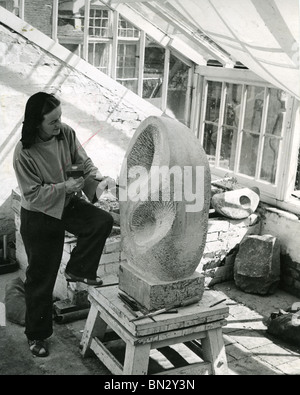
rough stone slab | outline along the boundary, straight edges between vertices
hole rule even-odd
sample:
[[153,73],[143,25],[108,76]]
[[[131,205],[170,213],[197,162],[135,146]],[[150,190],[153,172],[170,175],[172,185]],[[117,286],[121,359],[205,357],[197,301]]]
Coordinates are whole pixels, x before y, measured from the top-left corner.
[[268,294],[274,293],[278,286],[280,279],[280,244],[276,237],[269,235],[257,236],[259,235],[249,235],[251,236],[246,236],[240,245],[235,261],[234,268],[234,278],[236,286],[243,290],[245,292],[265,295]]
[[200,299],[202,298],[204,290],[204,277],[202,274],[195,272],[192,276],[179,280],[168,282],[155,279],[146,274],[143,275],[135,270],[132,266],[127,263],[123,263],[120,265],[119,276],[119,288],[133,298],[148,310],[150,311],[159,309],[169,305],[177,304],[185,300],[196,296]]

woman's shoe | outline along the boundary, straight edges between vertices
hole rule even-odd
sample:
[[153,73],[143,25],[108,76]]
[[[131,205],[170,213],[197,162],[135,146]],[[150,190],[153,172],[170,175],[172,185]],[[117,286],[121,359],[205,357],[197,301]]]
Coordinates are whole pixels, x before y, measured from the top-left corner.
[[46,357],[49,355],[48,348],[47,344],[45,340],[28,340],[29,347],[31,352],[34,356],[41,357]]
[[74,275],[70,273],[65,271],[65,275],[67,282],[81,282],[85,284],[95,286],[99,286],[103,284],[103,282],[100,277],[97,276],[96,279],[90,279]]

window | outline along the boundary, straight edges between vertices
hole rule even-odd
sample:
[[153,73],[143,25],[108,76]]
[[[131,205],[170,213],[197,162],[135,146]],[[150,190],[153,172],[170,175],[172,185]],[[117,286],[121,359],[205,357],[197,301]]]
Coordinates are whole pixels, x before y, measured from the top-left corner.
[[186,112],[189,105],[189,100],[188,95],[190,94],[188,90],[189,72],[191,68],[177,57],[172,54],[170,55],[169,70],[168,90],[167,95],[167,113],[172,114],[179,120],[184,123],[188,123],[187,115]]
[[112,13],[110,10],[97,7],[97,8],[90,8],[89,26],[88,47],[88,62],[90,63],[98,69],[108,75],[110,75],[110,61],[112,41]]
[[153,42],[147,37],[145,49],[144,71],[143,84],[143,98],[146,99],[158,107],[161,107],[162,89],[164,74],[165,53],[165,49],[159,46]]
[[[287,130],[291,125],[293,114],[291,108],[296,108],[292,104],[294,99],[281,90],[271,86],[247,70],[216,69],[199,67],[199,71],[203,74],[202,79],[202,96],[198,136],[208,157],[211,167],[212,174],[218,176],[233,176],[238,179],[239,184],[247,186],[258,186],[264,201],[273,204],[284,200],[286,194],[283,187],[284,179],[283,174],[287,174],[286,155],[291,144],[290,134]],[[300,189],[300,167],[298,159],[298,169],[295,187]]]
[[138,38],[140,37],[140,33],[138,29],[137,29],[131,24],[121,16],[119,14],[118,27],[118,37],[127,38]]
[[109,37],[110,33],[110,12],[109,10],[99,9],[90,9],[89,30],[89,35],[93,37]]
[[109,63],[109,48],[107,44],[108,43],[94,42],[89,42],[88,45],[88,62],[95,66],[97,68],[101,71],[107,74],[109,73],[108,67]]
[[117,59],[117,81],[131,90],[136,93],[137,91],[138,78],[137,63],[137,49],[138,49],[136,44],[126,44],[121,43],[118,44]]

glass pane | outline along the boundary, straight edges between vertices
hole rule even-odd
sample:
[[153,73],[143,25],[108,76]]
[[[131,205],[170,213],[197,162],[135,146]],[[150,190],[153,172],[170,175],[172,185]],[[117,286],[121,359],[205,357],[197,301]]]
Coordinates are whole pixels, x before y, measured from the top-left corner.
[[118,31],[118,36],[121,37],[132,37],[139,38],[140,34],[140,33],[139,29],[136,28],[130,23],[121,16],[119,16]]
[[278,158],[279,146],[281,142],[279,138],[266,137],[265,140],[263,152],[262,166],[261,171],[260,178],[273,184],[275,183],[276,179],[276,174]]
[[90,9],[89,28],[89,34],[94,37],[109,37],[109,17],[110,15],[107,10],[99,9],[92,9],[94,8]]
[[286,111],[285,104],[285,97],[284,93],[280,90],[276,89],[269,89],[269,105],[267,119],[266,129],[266,133],[277,136],[282,136],[283,116]]
[[107,74],[108,72],[108,67],[109,45],[105,43],[89,43],[88,48],[88,62],[90,63],[99,69],[103,72]]
[[123,81],[123,80],[121,81],[117,80],[118,82],[127,88],[136,93],[137,93],[138,85],[138,81],[136,80],[131,80]]
[[218,127],[211,124],[205,124],[203,147],[207,155],[209,161],[212,165],[215,161],[216,149],[217,135]]
[[223,124],[227,126],[231,126],[238,127],[241,101],[242,86],[241,85],[231,84],[226,84],[226,92],[225,105],[224,120]]
[[[71,1],[67,2],[59,1],[58,10],[58,38],[60,43],[66,44],[70,44],[76,42],[83,43],[84,17],[84,8],[74,7],[74,5]],[[25,8],[25,10],[27,6],[27,2]]]
[[244,129],[248,131],[258,132],[259,134],[262,120],[262,115],[264,103],[264,92],[265,88],[261,87],[251,86],[247,86],[247,93],[246,106],[244,124]]
[[218,122],[219,116],[222,88],[222,84],[223,83],[219,82],[208,81],[207,103],[205,120],[214,122]]
[[147,40],[145,51],[144,71],[143,86],[143,98],[148,99],[153,102],[154,105],[159,104],[156,106],[160,107],[161,101],[160,99],[162,95],[162,86],[164,73],[164,69],[165,49],[160,47],[154,46],[155,45]]
[[220,164],[219,162],[220,167],[227,169],[234,170],[235,157],[236,153],[236,146],[238,129],[236,128],[223,127],[222,132],[221,148],[220,159]]
[[300,150],[299,148],[298,157],[298,162],[296,176],[295,187],[295,191],[300,191]]
[[117,65],[117,78],[138,78],[138,73],[136,61],[136,57],[137,45],[135,44],[119,44],[118,46]]
[[256,172],[256,165],[258,149],[259,140],[259,136],[249,133],[243,133],[242,144],[240,159],[240,163],[239,172],[250,176],[254,177]]
[[167,111],[176,117],[178,120],[183,122],[185,120],[185,116],[186,100],[188,80],[189,71],[190,67],[184,63],[179,59],[173,55],[170,55],[170,64],[169,77],[167,99]]

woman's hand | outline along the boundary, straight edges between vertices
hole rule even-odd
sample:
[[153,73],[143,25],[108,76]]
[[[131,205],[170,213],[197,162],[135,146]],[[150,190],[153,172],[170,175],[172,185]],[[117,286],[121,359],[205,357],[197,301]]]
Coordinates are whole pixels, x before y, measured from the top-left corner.
[[99,199],[105,189],[112,190],[114,190],[116,187],[116,183],[114,179],[108,176],[105,176],[102,181],[100,181],[97,187],[96,192],[97,199]]
[[85,178],[81,177],[75,179],[72,177],[70,177],[65,183],[65,189],[67,194],[70,194],[78,192],[82,190],[84,186],[84,179]]

